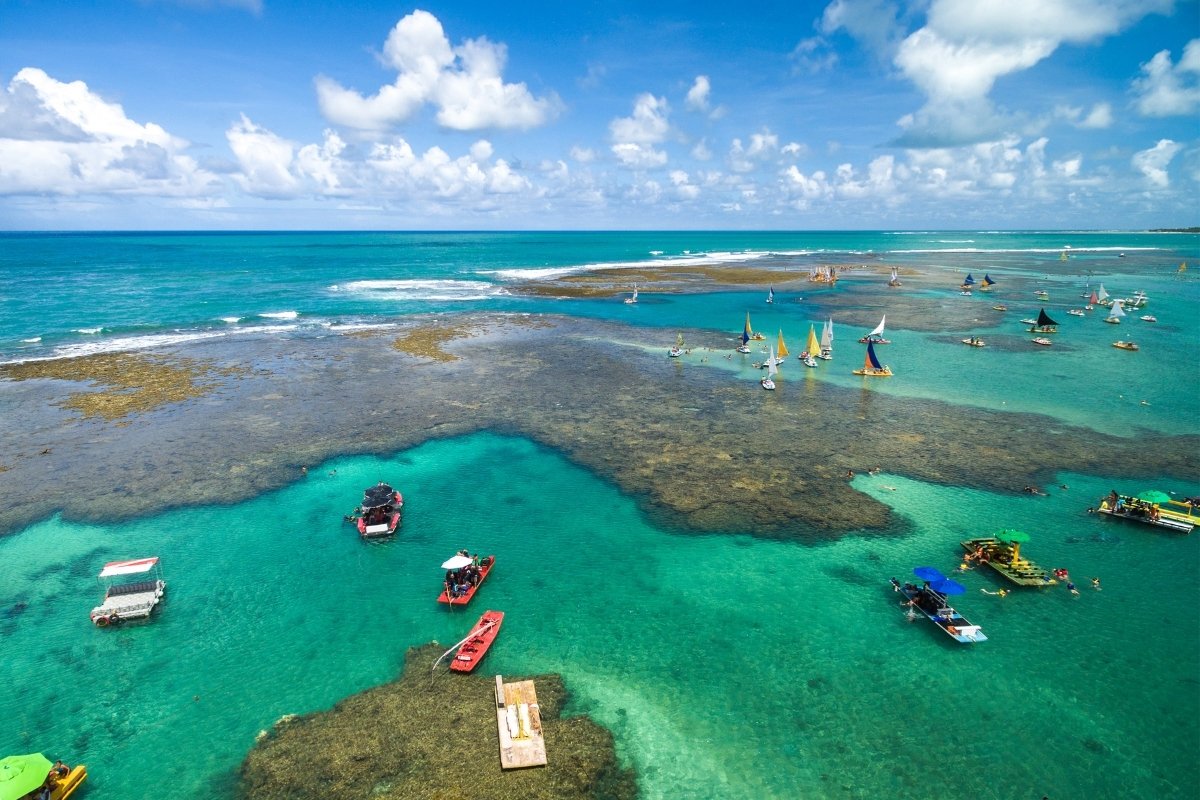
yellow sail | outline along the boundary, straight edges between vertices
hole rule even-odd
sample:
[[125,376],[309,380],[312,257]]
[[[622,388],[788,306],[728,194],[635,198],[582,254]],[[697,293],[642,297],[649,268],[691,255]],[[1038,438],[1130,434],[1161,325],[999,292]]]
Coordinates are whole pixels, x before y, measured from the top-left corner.
[[753,331],[751,327],[750,320],[750,315],[747,311],[745,326],[744,330],[749,337],[753,338]]
[[782,334],[782,330],[780,329],[778,337],[778,345],[777,349],[779,358],[783,358],[789,355],[789,352],[786,347]]
[[1178,272],[1181,273],[1185,272],[1187,270],[1187,266],[1186,262],[1182,262],[1180,266],[1179,267]]
[[806,349],[810,355],[815,356],[821,353],[820,345],[815,333],[814,326],[810,323],[810,329],[807,340]]

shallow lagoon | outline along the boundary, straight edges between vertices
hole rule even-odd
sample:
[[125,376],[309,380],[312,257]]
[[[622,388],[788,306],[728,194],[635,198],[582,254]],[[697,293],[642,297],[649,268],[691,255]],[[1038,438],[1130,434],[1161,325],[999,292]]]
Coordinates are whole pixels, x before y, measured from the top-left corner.
[[[4,662],[4,750],[38,749],[90,764],[90,799],[159,797],[164,776],[177,797],[228,796],[233,773],[256,733],[284,714],[316,710],[396,674],[406,647],[429,640],[456,641],[483,608],[451,613],[436,605],[441,560],[461,547],[499,555],[498,567],[476,603],[508,612],[504,634],[487,658],[490,672],[561,671],[575,696],[573,707],[613,729],[621,756],[637,768],[645,797],[882,797],[920,792],[933,774],[953,774],[944,797],[1181,797],[1200,777],[1188,746],[1200,731],[1196,678],[1200,647],[1200,615],[1193,600],[1200,572],[1196,537],[1179,537],[1082,513],[1109,483],[1067,474],[1049,497],[1003,496],[882,476],[855,478],[855,486],[901,511],[914,530],[903,538],[850,538],[817,547],[765,541],[742,535],[678,536],[648,526],[630,499],[547,450],[522,440],[483,434],[421,446],[391,458],[342,459],[314,468],[297,484],[237,506],[196,508],[115,527],[69,525],[53,519],[0,541],[4,563]],[[1059,586],[996,598],[978,592],[1002,585],[989,574],[967,573],[958,607],[992,638],[976,646],[958,646],[925,622],[908,623],[886,581],[926,562],[950,572],[958,562],[958,540],[1002,525],[1030,531],[1027,554],[1046,566],[1068,566],[1082,587],[1078,598]],[[168,601],[150,624],[95,631],[86,618],[99,593],[92,577],[105,560],[159,553],[170,585]],[[364,544],[340,519],[368,483],[395,476],[409,499],[402,535],[385,544]],[[1103,591],[1088,588],[1091,574],[1103,577]],[[1160,481],[1157,487],[1184,492],[1188,487]]]

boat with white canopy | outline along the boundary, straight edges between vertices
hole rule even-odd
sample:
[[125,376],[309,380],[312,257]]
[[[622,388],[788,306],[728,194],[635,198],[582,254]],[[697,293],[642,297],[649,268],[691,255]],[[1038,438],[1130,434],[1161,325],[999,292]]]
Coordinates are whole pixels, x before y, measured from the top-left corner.
[[[146,618],[164,597],[166,584],[161,575],[158,556],[106,563],[97,578],[106,586],[102,604],[92,609],[90,616],[92,622],[98,627],[104,627],[131,619]],[[131,576],[146,576],[136,580],[130,580]]]

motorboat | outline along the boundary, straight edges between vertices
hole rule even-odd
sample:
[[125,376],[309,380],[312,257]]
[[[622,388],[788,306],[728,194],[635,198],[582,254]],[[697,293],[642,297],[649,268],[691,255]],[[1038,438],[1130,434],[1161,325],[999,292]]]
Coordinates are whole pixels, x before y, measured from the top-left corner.
[[986,346],[984,341],[976,337],[972,336],[961,340],[962,343],[973,347],[982,347]]
[[1071,309],[1067,311],[1067,314],[1074,316],[1084,317],[1085,315],[1084,310],[1078,309]]
[[1141,320],[1148,322],[1157,322],[1157,318],[1152,315],[1144,315],[1138,318]]
[[465,550],[442,564],[442,568],[447,570],[442,592],[437,598],[437,602],[450,605],[466,605],[472,600],[479,588],[490,574],[495,563],[495,555],[489,555],[479,560],[477,565],[473,557],[466,555]]
[[363,498],[358,508],[346,519],[354,522],[362,538],[377,538],[394,534],[402,522],[403,500],[401,493],[385,482],[381,482],[364,490]]
[[[105,585],[104,601],[90,612],[90,620],[98,627],[106,627],[130,620],[147,618],[164,597],[166,585],[162,578],[158,556],[138,559],[110,562],[104,565],[97,578]],[[135,580],[128,580],[133,576],[140,576]]]
[[1038,345],[1045,346],[1049,346],[1053,344],[1052,340],[1044,337],[1034,337],[1031,341]]
[[1115,348],[1132,351],[1136,351],[1140,349],[1138,345],[1132,341],[1122,341],[1113,342],[1112,346]]
[[988,637],[982,631],[980,626],[972,624],[948,603],[948,594],[961,594],[966,590],[958,583],[943,576],[931,567],[917,567],[913,573],[930,576],[921,587],[909,582],[902,584],[895,578],[890,579],[893,589],[905,598],[904,604],[908,609],[911,618],[915,618],[919,612],[952,638],[961,643],[974,643],[986,641]]
[[1181,533],[1190,533],[1200,519],[1200,507],[1192,503],[1180,502],[1172,499],[1164,493],[1143,493],[1139,496],[1119,495],[1114,491],[1100,501],[1096,509],[1101,514],[1168,529]]

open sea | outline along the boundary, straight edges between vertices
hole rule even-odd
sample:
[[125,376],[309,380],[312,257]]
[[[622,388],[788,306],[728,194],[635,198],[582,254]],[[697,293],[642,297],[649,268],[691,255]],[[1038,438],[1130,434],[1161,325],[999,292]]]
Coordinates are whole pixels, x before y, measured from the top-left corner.
[[[560,672],[574,695],[568,712],[587,713],[610,730],[647,799],[878,798],[1084,799],[1195,798],[1200,781],[1200,532],[1183,536],[1086,514],[1109,489],[1200,495],[1200,476],[1122,477],[1061,473],[1045,498],[918,482],[898,474],[858,475],[853,486],[896,510],[907,532],[809,544],[755,538],[749,529],[695,536],[657,529],[621,491],[540,444],[487,431],[383,456],[334,459],[282,489],[237,504],[181,509],[142,519],[79,524],[54,514],[0,541],[0,755],[38,751],[90,767],[82,800],[231,798],[237,769],[257,734],[283,715],[327,709],[341,698],[394,677],[409,646],[459,640],[485,607],[505,610],[504,632],[487,656],[486,673]],[[779,290],[771,307],[760,290],[641,295],[640,301],[520,296],[521,282],[609,267],[729,264],[779,269],[783,285],[820,264],[870,263],[944,276],[948,290],[915,289],[948,304],[978,303],[978,325],[955,335],[905,330],[889,321],[886,356],[898,375],[869,385],[877,393],[948,401],[966,416],[978,410],[1029,412],[1095,432],[1095,446],[1148,433],[1200,435],[1200,236],[1168,232],[924,232],[770,233],[0,233],[0,363],[168,347],[220,337],[252,348],[263,337],[322,337],[395,325],[412,315],[505,311],[611,320],[661,332],[664,354],[680,328],[738,332],[748,309],[758,330],[786,333],[793,355],[830,309]],[[956,607],[990,637],[978,645],[958,645],[925,621],[908,622],[887,582],[924,563],[952,572],[962,540],[1004,528],[1029,531],[1028,555],[1044,566],[1070,568],[1079,596],[1060,586],[989,596],[1004,585],[994,572],[967,571]],[[150,624],[95,631],[86,614],[101,596],[93,576],[114,552],[162,557],[169,597]],[[401,536],[390,542],[366,545],[340,520],[379,477],[392,479],[408,500]],[[461,547],[498,556],[497,569],[468,611],[437,607],[441,561]],[[1116,298],[1144,289],[1151,300],[1117,326],[1064,314],[1100,283]],[[1045,308],[1062,326],[1054,348],[1034,348],[1017,320]],[[860,386],[850,355],[804,378]],[[958,295],[964,274],[997,280],[991,294]],[[862,335],[834,315],[835,350]],[[762,392],[733,366],[690,359],[684,369],[722,369]],[[838,283],[837,293],[880,277],[863,272]],[[957,342],[971,333],[997,345],[976,350]],[[1110,347],[1118,337],[1138,341],[1138,354]],[[997,300],[1011,306],[1004,316],[986,313]],[[1032,284],[1049,292],[1043,304],[1027,290]]]

